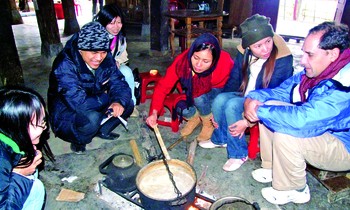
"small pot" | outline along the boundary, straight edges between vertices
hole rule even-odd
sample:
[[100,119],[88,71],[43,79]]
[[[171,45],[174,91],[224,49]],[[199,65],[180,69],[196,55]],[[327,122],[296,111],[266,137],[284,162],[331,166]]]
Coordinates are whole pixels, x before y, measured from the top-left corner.
[[122,153],[118,153],[111,156],[99,166],[99,170],[101,173],[106,175],[105,180],[104,178],[103,183],[106,187],[115,192],[119,192],[124,193],[136,190],[136,177],[138,172],[140,168],[135,162],[133,156]]
[[259,210],[260,208],[258,204],[256,202],[252,203],[245,199],[240,197],[224,197],[222,198],[221,198],[216,201],[211,205],[209,210],[238,210],[242,209],[249,210]]

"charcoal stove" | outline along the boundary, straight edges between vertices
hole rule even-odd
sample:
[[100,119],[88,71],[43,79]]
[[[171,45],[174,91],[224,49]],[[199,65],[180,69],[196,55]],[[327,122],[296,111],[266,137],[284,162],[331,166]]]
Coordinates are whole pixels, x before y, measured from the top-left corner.
[[[194,202],[188,210],[209,210],[209,207],[216,201],[212,199],[198,193],[196,193],[195,201]],[[117,194],[128,201],[142,208],[144,208],[140,200],[140,198],[138,190],[136,188],[136,190],[124,193],[120,192],[117,192],[113,191]]]

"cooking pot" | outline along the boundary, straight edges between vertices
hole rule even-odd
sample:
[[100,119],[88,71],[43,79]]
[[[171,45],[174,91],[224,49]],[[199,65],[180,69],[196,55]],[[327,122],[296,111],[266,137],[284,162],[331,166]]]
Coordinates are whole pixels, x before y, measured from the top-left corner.
[[136,190],[136,182],[135,182],[137,174],[140,168],[135,162],[133,156],[126,154],[122,153],[118,153],[111,156],[99,166],[99,171],[103,174],[107,175],[103,181],[103,183],[106,187],[115,192],[119,192],[123,193],[132,191]]
[[163,209],[180,210],[187,209],[193,204],[195,197],[195,188],[197,181],[196,174],[192,166],[185,162],[170,158],[156,125],[154,128],[159,143],[165,158],[162,160],[158,160],[150,163],[141,169],[138,173],[136,179],[136,185],[139,192],[141,202],[144,209],[149,210],[159,210]]
[[258,204],[256,202],[252,203],[245,199],[240,197],[224,197],[222,198],[221,198],[216,201],[211,205],[209,210],[242,210],[240,209],[249,210],[259,210],[260,208]]

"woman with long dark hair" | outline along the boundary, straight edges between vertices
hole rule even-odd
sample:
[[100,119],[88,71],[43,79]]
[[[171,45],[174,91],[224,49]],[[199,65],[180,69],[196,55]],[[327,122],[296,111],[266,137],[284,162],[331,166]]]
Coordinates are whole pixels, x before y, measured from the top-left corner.
[[38,178],[38,166],[43,164],[43,157],[42,150],[49,159],[53,161],[54,157],[47,142],[49,129],[47,121],[44,101],[40,95],[32,90],[18,87],[14,88],[9,88],[5,87],[0,89],[0,163],[0,209],[41,209],[44,202],[45,192],[43,184]]
[[235,59],[235,65],[222,93],[215,98],[213,104],[213,123],[216,128],[210,140],[198,144],[204,148],[227,147],[228,160],[222,168],[226,171],[233,171],[239,168],[247,159],[247,144],[245,136],[245,129],[249,127],[249,123],[246,119],[242,118],[244,97],[252,90],[266,88],[273,88],[277,86],[293,74],[293,57],[283,38],[275,34],[272,27],[269,22],[270,18],[257,14],[244,21],[240,26],[242,33],[242,44],[237,47],[238,53]]

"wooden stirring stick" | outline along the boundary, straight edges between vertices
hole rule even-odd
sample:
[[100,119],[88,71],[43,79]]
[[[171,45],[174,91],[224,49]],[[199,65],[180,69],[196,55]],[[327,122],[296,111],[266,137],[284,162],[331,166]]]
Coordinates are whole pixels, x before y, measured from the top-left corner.
[[171,159],[166,148],[163,140],[161,136],[158,128],[156,124],[153,128],[155,132],[157,139],[162,151],[164,156],[165,156],[165,159],[169,160]]

